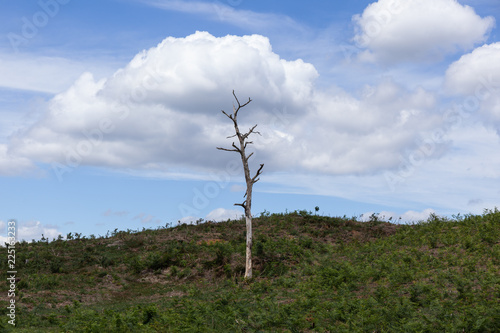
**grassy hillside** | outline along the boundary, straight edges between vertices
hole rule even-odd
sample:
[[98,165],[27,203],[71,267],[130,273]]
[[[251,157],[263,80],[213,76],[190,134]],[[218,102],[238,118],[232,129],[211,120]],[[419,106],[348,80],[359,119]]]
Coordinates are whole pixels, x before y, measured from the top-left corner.
[[[426,222],[415,225],[397,225],[378,221],[375,215],[370,222],[357,222],[351,219],[316,216],[306,211],[283,214],[263,214],[254,222],[254,280],[243,281],[245,241],[244,220],[182,226],[167,229],[135,231],[114,231],[110,237],[84,239],[70,235],[71,240],[44,241],[19,244],[16,248],[18,277],[17,332],[500,332],[500,211],[486,211],[482,216],[456,217],[452,220],[432,217]],[[7,312],[7,284],[2,282],[0,331],[9,331]],[[6,260],[2,260],[2,280],[6,281]]]

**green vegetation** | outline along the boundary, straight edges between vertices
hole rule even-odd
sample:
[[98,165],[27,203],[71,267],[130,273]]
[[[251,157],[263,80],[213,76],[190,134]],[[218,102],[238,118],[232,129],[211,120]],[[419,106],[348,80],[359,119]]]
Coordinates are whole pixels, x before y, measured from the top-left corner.
[[[17,325],[15,331],[24,332],[500,332],[500,211],[496,210],[479,215],[455,216],[452,220],[433,216],[428,221],[413,225],[398,225],[380,221],[375,214],[369,222],[358,222],[354,219],[319,216],[307,211],[279,214],[262,213],[254,222],[254,278],[247,281],[243,279],[245,260],[245,224],[243,220],[180,226],[161,230],[114,231],[111,236],[102,238],[71,235],[71,240],[24,242],[16,246],[18,278]],[[7,323],[7,284],[3,282],[0,310],[0,331],[13,331]],[[1,261],[2,280],[6,281],[6,261]]]

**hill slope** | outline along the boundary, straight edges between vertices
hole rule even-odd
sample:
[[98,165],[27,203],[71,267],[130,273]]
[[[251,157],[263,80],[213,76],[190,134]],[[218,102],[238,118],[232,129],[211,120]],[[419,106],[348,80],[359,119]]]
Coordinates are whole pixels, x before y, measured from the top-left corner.
[[[246,332],[267,331],[292,332],[500,332],[500,211],[487,211],[481,216],[456,217],[452,220],[435,217],[416,225],[396,225],[381,221],[357,222],[351,219],[316,216],[306,211],[283,214],[264,213],[254,220],[254,280],[243,281],[245,244],[244,221],[182,225],[174,228],[136,232],[115,230],[110,237],[21,243],[16,246],[18,275],[17,332]],[[2,288],[0,330],[8,331],[12,328],[7,322],[7,289]],[[6,281],[7,263],[2,261],[2,279]]]

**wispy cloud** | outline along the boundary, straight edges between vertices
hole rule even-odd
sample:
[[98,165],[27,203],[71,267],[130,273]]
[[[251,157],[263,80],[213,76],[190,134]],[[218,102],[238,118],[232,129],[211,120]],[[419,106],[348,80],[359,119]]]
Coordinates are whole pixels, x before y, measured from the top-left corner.
[[46,56],[39,54],[30,54],[14,55],[10,53],[3,53],[0,51],[0,84],[0,88],[14,89],[53,94],[63,91],[83,73],[87,70],[92,70],[98,76],[111,74],[110,69],[112,65],[104,63],[102,60],[95,59],[77,60],[59,56]]
[[141,223],[145,224],[150,223],[154,223],[158,224],[162,223],[161,219],[156,218],[154,215],[142,213],[140,213],[138,214],[131,219],[135,220],[139,220]]
[[270,29],[291,29],[295,31],[303,29],[296,21],[286,15],[270,13],[260,13],[248,10],[239,9],[235,6],[230,6],[218,1],[210,2],[172,0],[171,0],[138,0],[145,4],[166,10],[175,11],[197,15],[202,15],[206,18],[230,24],[241,28],[262,31]]

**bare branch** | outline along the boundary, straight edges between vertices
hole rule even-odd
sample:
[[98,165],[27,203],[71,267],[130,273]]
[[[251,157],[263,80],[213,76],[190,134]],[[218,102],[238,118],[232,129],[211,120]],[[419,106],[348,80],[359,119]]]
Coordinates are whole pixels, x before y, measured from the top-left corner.
[[238,99],[235,94],[234,89],[233,91],[233,95],[235,98],[238,104],[238,108],[236,108],[233,104],[233,112],[234,116],[233,120],[234,122],[236,118],[239,110],[247,105],[251,102],[251,101],[250,97],[249,99],[246,103],[242,104],[241,105]]
[[257,131],[254,131],[254,129],[258,126],[256,125],[251,128],[250,128],[248,132],[242,135],[242,138],[245,139],[251,134],[254,133],[261,135],[261,133]]
[[236,146],[234,142],[233,141],[232,146],[235,149],[229,149],[217,147],[217,149],[227,151],[234,151],[239,153],[242,154],[242,152],[240,148]]
[[253,133],[257,134],[262,136],[260,132],[258,131],[253,131]]
[[261,174],[261,172],[264,166],[264,164],[260,164],[260,167],[253,178],[252,179],[252,183],[256,183],[260,178],[257,177]]
[[239,101],[236,95],[235,94],[234,88],[232,92],[232,93],[238,104],[239,107],[240,105]]
[[251,101],[250,97],[249,99],[245,104],[241,105],[238,99],[235,94],[234,89],[233,91],[233,95],[235,98],[238,104],[238,109],[239,109],[246,106],[247,105],[251,102]]
[[243,107],[244,107],[249,104],[252,100],[249,98],[247,102],[244,104],[240,106]]
[[233,149],[228,149],[219,147],[215,147],[219,150],[220,150],[232,152],[238,152],[239,154],[239,150]]
[[247,160],[255,153],[253,152],[249,154],[246,158]]
[[224,115],[225,115],[232,120],[233,120],[233,119],[232,115],[228,115],[224,110],[221,110]]
[[248,133],[254,132],[253,131],[257,126],[257,124],[255,125],[251,128],[250,129]]
[[246,211],[246,204],[247,200],[246,200],[242,203],[241,204],[237,203],[233,204],[236,206],[240,206],[244,208]]
[[232,147],[238,151],[238,152],[242,153],[241,149],[235,145],[234,141],[232,144]]

